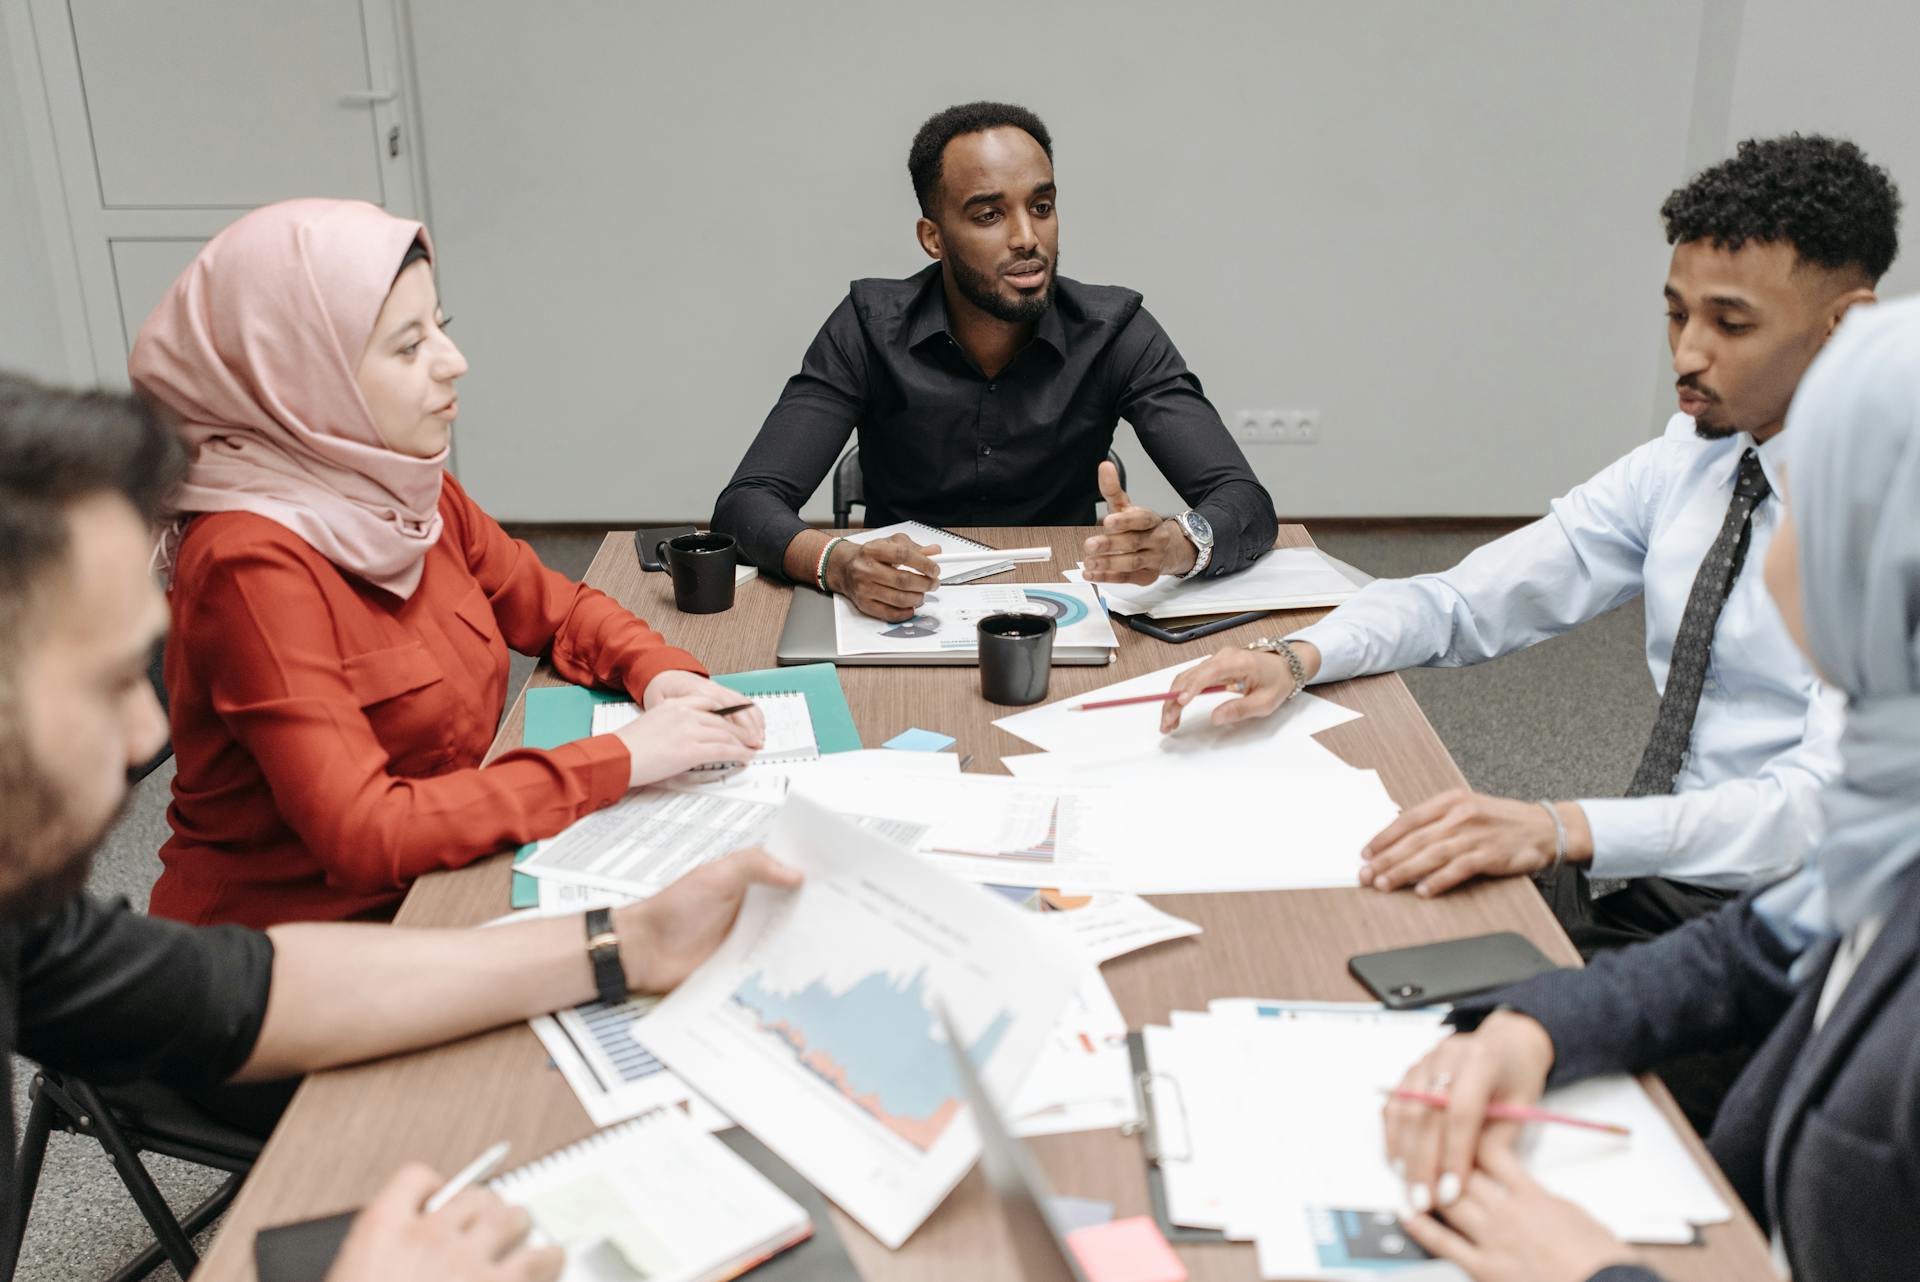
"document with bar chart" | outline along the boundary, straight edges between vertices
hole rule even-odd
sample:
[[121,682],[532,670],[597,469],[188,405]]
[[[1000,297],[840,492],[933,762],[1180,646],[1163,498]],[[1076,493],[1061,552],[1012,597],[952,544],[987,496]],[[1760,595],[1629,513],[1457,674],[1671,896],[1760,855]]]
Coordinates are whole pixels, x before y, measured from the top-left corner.
[[1062,940],[992,893],[954,879],[803,797],[794,797],[767,833],[768,849],[807,874],[798,891],[754,890],[721,950],[638,1024],[633,1035],[687,1083],[777,1153],[889,1247],[905,1242],[972,1165],[979,1145],[934,1006],[949,1010],[989,1088],[1000,1099],[1011,1101],[1090,965]]
[[595,1001],[530,1020],[531,1026],[596,1127],[604,1127],[688,1099],[688,1089],[632,1036],[638,1020],[659,1001],[652,997],[634,997],[616,1005]]

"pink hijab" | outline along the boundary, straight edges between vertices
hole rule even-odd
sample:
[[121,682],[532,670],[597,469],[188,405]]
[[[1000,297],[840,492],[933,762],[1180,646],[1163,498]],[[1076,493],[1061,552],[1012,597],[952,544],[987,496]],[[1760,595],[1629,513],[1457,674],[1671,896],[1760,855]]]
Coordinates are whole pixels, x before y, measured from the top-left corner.
[[355,379],[357,367],[400,264],[416,237],[428,244],[423,226],[357,200],[298,199],[262,207],[242,217],[211,240],[179,277],[140,330],[128,367],[134,386],[175,415],[191,461],[186,480],[172,502],[177,514],[244,510],[268,518],[298,535],[342,570],[406,599],[418,587],[426,553],[442,533],[438,506],[446,451],[429,459],[404,455],[385,447]]

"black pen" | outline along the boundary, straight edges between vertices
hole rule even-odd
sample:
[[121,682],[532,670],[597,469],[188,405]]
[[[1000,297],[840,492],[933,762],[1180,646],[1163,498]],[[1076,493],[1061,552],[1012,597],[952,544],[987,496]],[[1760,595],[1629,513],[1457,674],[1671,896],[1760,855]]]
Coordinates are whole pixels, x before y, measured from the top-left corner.
[[714,710],[715,714],[723,717],[748,710],[756,706],[751,701],[725,707]]

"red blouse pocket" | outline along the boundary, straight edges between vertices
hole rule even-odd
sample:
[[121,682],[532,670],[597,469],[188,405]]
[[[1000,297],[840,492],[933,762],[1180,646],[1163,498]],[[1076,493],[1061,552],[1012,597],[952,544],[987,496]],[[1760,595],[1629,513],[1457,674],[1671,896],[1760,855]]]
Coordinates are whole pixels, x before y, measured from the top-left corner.
[[402,646],[368,652],[346,658],[343,666],[347,680],[388,757],[390,775],[419,778],[444,768],[452,752],[448,729],[450,702],[443,671],[423,645],[415,642]]

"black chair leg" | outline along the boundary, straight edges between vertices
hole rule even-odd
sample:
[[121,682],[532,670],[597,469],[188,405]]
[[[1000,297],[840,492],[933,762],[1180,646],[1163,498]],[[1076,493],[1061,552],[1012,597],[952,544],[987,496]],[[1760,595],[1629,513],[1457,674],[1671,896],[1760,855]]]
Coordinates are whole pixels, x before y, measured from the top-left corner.
[[107,1151],[117,1171],[156,1238],[160,1248],[182,1278],[188,1277],[197,1266],[199,1259],[182,1227],[139,1159],[138,1153],[126,1140],[105,1104],[91,1086],[71,1079],[68,1084],[77,1101],[94,1116],[96,1138]]
[[36,1189],[51,1129],[54,1105],[43,1088],[43,1080],[37,1076],[30,1091],[31,1104],[16,1163],[15,1182],[16,1201],[11,1210],[13,1221],[0,1263],[0,1282],[13,1282]]
[[[180,1222],[183,1232],[189,1239],[198,1234],[225,1212],[237,1194],[244,1179],[244,1175],[236,1174],[231,1176]],[[168,1258],[157,1241],[109,1277],[105,1282],[140,1282]]]

